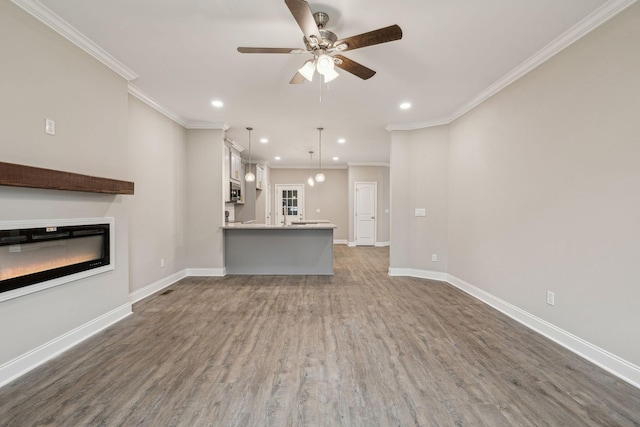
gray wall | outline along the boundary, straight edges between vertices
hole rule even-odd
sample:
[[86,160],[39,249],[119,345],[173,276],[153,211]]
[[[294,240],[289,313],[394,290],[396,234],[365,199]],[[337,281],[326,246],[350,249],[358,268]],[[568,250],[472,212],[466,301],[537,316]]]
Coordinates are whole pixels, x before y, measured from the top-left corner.
[[[130,180],[127,141],[127,82],[116,74],[11,3],[3,0],[0,4],[0,51],[3,57],[0,72],[0,125],[4,133],[0,141],[0,160],[103,177]],[[88,193],[17,188],[0,186],[0,220],[75,218],[113,216],[115,220],[116,240],[115,270],[0,303],[0,365],[105,314],[129,304],[128,251],[128,206],[132,196],[101,195]],[[55,119],[56,136],[44,134],[44,118]]]
[[[275,190],[275,184],[305,184],[305,219],[309,220],[318,219],[326,219],[335,224],[338,228],[334,230],[334,240],[346,240],[348,235],[348,208],[347,191],[348,185],[347,170],[341,169],[322,169],[327,179],[322,183],[310,188],[306,183],[310,173],[308,169],[288,169],[271,167],[270,172],[273,199],[272,206],[275,206],[276,197]],[[320,213],[316,213],[316,209],[320,209]]]
[[[449,205],[449,272],[472,284],[639,366],[638,326],[640,322],[640,219],[640,3],[628,9],[455,122],[451,126]],[[544,302],[547,289],[555,292],[556,303],[553,308]]]
[[224,222],[223,185],[224,134],[222,130],[187,130],[187,153],[186,160],[188,165],[186,178],[187,186],[187,248],[188,264],[189,268],[212,269],[220,269],[224,267],[222,226]]
[[[410,268],[442,273],[447,271],[448,251],[447,245],[448,201],[448,142],[449,132],[448,125],[414,131],[393,132],[391,147],[391,203],[392,207],[390,265],[391,269]],[[415,217],[415,208],[423,208],[426,212],[426,217]],[[437,255],[437,262],[432,261],[432,254]]]
[[[377,185],[376,244],[385,245],[389,243],[390,239],[390,168],[386,166],[364,166],[350,165],[348,171],[348,200],[349,242],[355,243],[355,228],[354,217],[355,209],[354,205],[355,195],[355,182],[376,182]],[[388,209],[389,213],[384,212]]]
[[[181,126],[134,97],[129,96],[128,141],[131,177],[135,183],[136,195],[130,199],[130,257],[130,291],[135,291],[184,269],[189,266],[186,259],[186,205],[186,130]],[[160,259],[165,259],[165,268],[160,267]]]

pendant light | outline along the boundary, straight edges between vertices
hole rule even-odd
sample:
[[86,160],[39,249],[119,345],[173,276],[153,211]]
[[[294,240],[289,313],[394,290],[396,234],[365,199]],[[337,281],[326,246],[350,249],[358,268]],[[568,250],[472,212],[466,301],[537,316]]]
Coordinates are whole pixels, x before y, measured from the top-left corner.
[[249,134],[249,161],[248,165],[249,171],[246,173],[245,177],[245,181],[248,182],[254,182],[255,180],[255,176],[251,171],[251,131],[254,129],[251,127],[247,127],[246,129],[248,130]]
[[310,175],[308,178],[307,182],[309,186],[313,187],[315,184],[313,177],[312,162],[313,151],[309,151],[310,157]]
[[321,136],[323,128],[319,127],[320,128],[317,128],[319,132],[319,172],[315,175],[315,180],[320,183],[325,181],[325,176],[322,172],[321,161]]

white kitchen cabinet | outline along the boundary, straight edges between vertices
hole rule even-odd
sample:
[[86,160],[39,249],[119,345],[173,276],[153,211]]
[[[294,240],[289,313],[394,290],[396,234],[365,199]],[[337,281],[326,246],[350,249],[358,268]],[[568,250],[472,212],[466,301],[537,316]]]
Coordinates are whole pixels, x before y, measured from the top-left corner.
[[240,184],[243,180],[242,167],[242,160],[240,156],[236,151],[232,149],[231,151],[230,172],[230,179]]
[[264,169],[262,165],[256,164],[256,189],[258,190],[262,190],[265,179]]

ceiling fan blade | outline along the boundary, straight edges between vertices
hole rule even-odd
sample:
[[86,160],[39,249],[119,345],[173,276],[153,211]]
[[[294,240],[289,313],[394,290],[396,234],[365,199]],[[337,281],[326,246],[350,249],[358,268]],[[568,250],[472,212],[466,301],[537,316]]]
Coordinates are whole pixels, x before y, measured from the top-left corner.
[[[333,45],[337,50],[342,52],[388,42],[401,39],[403,34],[401,28],[397,25],[393,25],[391,26],[336,41]],[[346,45],[344,48],[340,47],[342,45]]]
[[286,4],[305,36],[306,40],[313,44],[312,40],[321,41],[322,39],[308,2],[304,0],[285,0]]
[[376,72],[360,64],[341,55],[336,55],[333,57],[338,59],[338,61],[334,61],[336,66],[359,77],[364,80],[366,80],[374,76]]
[[265,53],[288,54],[301,53],[305,53],[308,51],[298,48],[273,48],[251,47],[238,47],[237,51],[241,53]]
[[296,72],[296,73],[292,79],[291,78],[290,84],[300,84],[306,81],[306,80],[303,75],[298,72]]

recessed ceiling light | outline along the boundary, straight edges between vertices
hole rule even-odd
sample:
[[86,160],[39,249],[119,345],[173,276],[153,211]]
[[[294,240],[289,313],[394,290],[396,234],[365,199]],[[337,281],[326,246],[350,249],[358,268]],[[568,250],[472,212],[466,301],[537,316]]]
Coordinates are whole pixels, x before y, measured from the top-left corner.
[[273,158],[277,161],[281,160],[281,157],[280,156],[276,156]]
[[269,140],[266,138],[262,138],[261,137],[260,142],[264,144],[264,143],[268,143]]
[[407,102],[405,102],[400,104],[400,109],[406,110],[411,108],[411,103]]
[[211,102],[212,106],[213,106],[217,108],[221,108],[224,104],[222,101],[218,100],[214,100]]
[[340,138],[336,141],[341,144],[342,144],[346,143],[346,139],[344,138]]
[[339,157],[335,156],[331,159],[334,161],[338,161],[339,159]]

